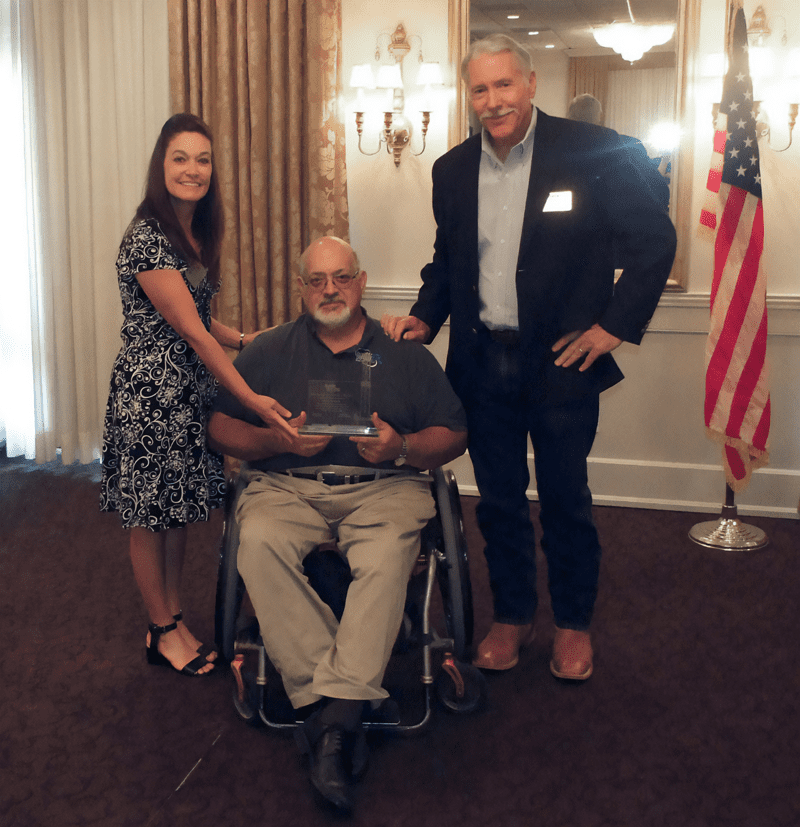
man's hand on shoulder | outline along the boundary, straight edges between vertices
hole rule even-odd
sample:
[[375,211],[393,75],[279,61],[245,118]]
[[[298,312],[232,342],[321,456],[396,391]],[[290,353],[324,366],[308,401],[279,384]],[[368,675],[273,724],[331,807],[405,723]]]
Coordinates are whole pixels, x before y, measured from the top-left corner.
[[562,337],[552,347],[553,352],[563,351],[555,361],[555,365],[567,368],[578,361],[584,359],[578,370],[582,372],[588,369],[598,357],[615,349],[621,344],[622,340],[607,332],[596,323],[587,331],[575,331]]
[[430,334],[430,328],[425,322],[413,316],[393,316],[387,313],[382,316],[381,320],[381,324],[386,335],[395,341],[402,339],[424,343],[428,341]]

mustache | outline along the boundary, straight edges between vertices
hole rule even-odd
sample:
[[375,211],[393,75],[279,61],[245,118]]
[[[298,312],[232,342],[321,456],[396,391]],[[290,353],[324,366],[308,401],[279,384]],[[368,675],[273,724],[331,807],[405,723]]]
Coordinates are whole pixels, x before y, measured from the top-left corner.
[[517,109],[512,107],[500,111],[492,112],[488,112],[484,113],[479,116],[479,120],[482,122],[488,119],[499,117],[502,117],[509,114],[517,112]]
[[318,307],[327,306],[325,305],[340,303],[342,300],[339,294],[337,292],[334,296],[324,299],[318,304]]

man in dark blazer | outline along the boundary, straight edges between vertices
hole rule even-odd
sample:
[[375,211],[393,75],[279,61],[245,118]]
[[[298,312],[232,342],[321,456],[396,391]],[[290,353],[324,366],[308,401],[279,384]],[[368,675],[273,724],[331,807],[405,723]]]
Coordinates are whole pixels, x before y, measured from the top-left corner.
[[[433,261],[422,270],[419,296],[408,317],[384,317],[388,335],[430,342],[450,316],[450,335],[446,371],[467,412],[470,454],[481,498],[477,509],[494,599],[494,621],[473,662],[485,669],[504,670],[517,664],[520,647],[531,640],[537,604],[533,529],[525,492],[528,486],[527,436],[533,446],[542,535],[556,630],[550,667],[555,677],[583,681],[593,673],[593,653],[589,629],[597,592],[600,546],[592,515],[586,463],[597,429],[600,393],[624,378],[610,353],[623,341],[639,344],[658,302],[675,257],[675,231],[666,213],[653,197],[641,167],[633,164],[617,133],[597,126],[551,117],[532,106],[537,80],[527,50],[503,34],[472,43],[461,67],[471,101],[484,130],[439,158],[433,166],[433,206],[437,227]],[[624,271],[615,284],[614,256]]]

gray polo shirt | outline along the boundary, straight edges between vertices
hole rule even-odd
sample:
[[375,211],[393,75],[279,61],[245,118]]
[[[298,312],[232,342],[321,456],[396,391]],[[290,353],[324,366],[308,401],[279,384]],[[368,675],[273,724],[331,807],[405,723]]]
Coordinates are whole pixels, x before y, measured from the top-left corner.
[[[295,321],[263,333],[237,357],[234,365],[254,392],[273,397],[296,416],[307,409],[309,379],[343,382],[359,375],[365,364],[370,365],[371,409],[401,434],[415,433],[432,426],[441,426],[456,431],[466,431],[466,418],[460,402],[435,357],[421,344],[407,341],[395,342],[386,336],[379,325],[367,316],[363,337],[358,345],[335,355],[317,336],[314,320],[306,313]],[[375,467],[365,461],[347,436],[334,436],[323,451],[313,457],[285,454],[250,463],[251,467],[264,471],[275,471],[298,467],[329,465]],[[221,388],[213,409],[252,424],[262,424],[259,417],[239,403],[229,392]],[[377,467],[393,468],[393,462],[389,461]]]

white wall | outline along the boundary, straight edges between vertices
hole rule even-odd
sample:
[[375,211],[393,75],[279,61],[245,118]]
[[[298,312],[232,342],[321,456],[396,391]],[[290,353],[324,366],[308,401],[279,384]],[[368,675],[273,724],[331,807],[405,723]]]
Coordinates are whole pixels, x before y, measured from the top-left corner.
[[537,79],[537,86],[534,104],[543,111],[552,116],[565,117],[569,101],[568,78],[568,58],[562,51],[555,52],[536,49],[533,53],[533,64]]
[[[604,394],[600,426],[590,461],[591,484],[596,503],[719,513],[725,490],[718,447],[706,439],[703,418],[704,349],[708,326],[708,299],[712,270],[711,249],[703,242],[692,239],[689,260],[688,293],[664,295],[642,346],[623,345],[616,353],[627,380]],[[795,194],[800,191],[798,147],[780,154],[762,148],[767,235],[764,261],[768,274],[773,421],[770,438],[771,464],[756,473],[749,488],[736,497],[740,513],[796,517],[800,485],[800,218]],[[348,172],[352,239],[370,275],[365,304],[371,314],[406,313],[417,293],[419,269],[430,259],[435,228],[430,209],[430,164],[446,148],[444,136],[419,159],[404,158],[399,172],[385,155],[369,159],[353,151],[356,129],[348,125]],[[411,0],[395,6],[361,0],[343,0],[343,53],[348,78],[351,64],[369,61],[378,31],[390,31],[402,19],[409,33],[422,32],[426,58],[446,61],[447,0]],[[696,106],[688,137],[695,145],[694,190],[689,212],[698,217],[703,202],[712,142],[711,103],[721,96],[722,78],[698,76],[690,95]],[[567,68],[563,55],[536,55],[537,105],[550,114],[563,115],[567,101]],[[703,0],[698,68],[723,49],[725,0]],[[794,0],[775,0],[767,10],[777,43],[783,34],[778,15],[786,19],[788,47],[800,46],[800,14]],[[454,464],[463,493],[476,493],[469,461],[465,458]],[[446,351],[446,328],[431,347],[441,359]],[[747,0],[745,8],[748,18],[758,3]]]

